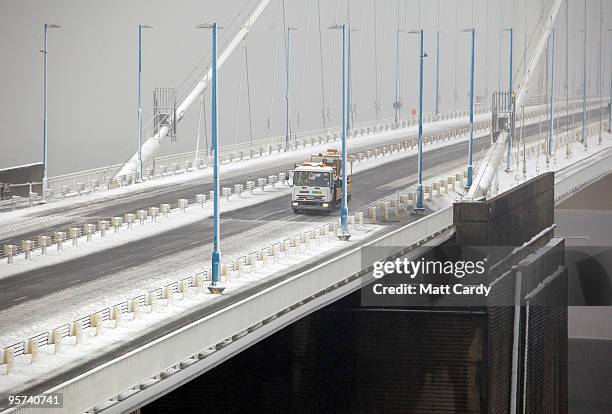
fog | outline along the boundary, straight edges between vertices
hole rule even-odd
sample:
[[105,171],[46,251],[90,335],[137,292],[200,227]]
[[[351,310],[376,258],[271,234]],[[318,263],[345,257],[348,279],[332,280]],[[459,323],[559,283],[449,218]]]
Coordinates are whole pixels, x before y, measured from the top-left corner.
[[[137,24],[149,24],[154,28],[143,32],[143,107],[145,123],[152,115],[152,89],[158,87],[176,88],[180,97],[188,92],[199,74],[210,64],[210,31],[193,29],[197,23],[217,21],[221,27],[219,43],[221,50],[258,1],[254,0],[212,1],[106,0],[0,0],[0,123],[3,132],[0,141],[0,168],[42,161],[43,64],[43,23],[61,24],[60,30],[48,30],[49,176],[124,162],[137,150]],[[508,35],[500,36],[500,28],[514,27],[514,82],[521,82],[525,39],[532,53],[536,39],[528,38],[554,0],[350,0],[352,71],[351,92],[355,122],[393,117],[396,88],[396,57],[399,53],[399,97],[403,104],[401,116],[407,116],[418,103],[418,36],[396,31],[423,28],[426,42],[424,112],[432,112],[435,106],[436,32],[440,29],[440,110],[466,109],[468,104],[470,36],[460,30],[476,27],[476,94],[484,98],[495,90],[508,88]],[[291,131],[296,132],[322,128],[323,96],[328,127],[340,124],[340,34],[326,27],[347,22],[348,0],[284,0],[285,21],[282,0],[273,0],[246,39],[249,84],[246,80],[245,43],[230,57],[219,73],[220,145],[249,141],[251,125],[253,140],[285,134],[285,25],[297,28],[290,36],[290,72]],[[556,21],[555,88],[561,94],[569,83],[570,93],[577,93],[582,87],[584,1],[569,0],[569,33],[566,29],[565,3]],[[596,94],[600,85],[607,96],[611,77],[609,18],[612,1],[603,2],[603,54],[599,54],[599,0],[588,0],[587,20],[589,93]],[[165,141],[161,147],[164,154],[194,150],[200,108],[194,104],[178,126],[177,142]],[[543,92],[542,75],[530,87],[530,95]],[[566,77],[566,32],[569,36],[569,69]],[[210,93],[205,94],[206,111],[210,111]],[[210,133],[210,113],[206,113],[207,129]],[[375,100],[380,101],[380,112],[375,111]],[[318,31],[319,4],[322,31]],[[602,74],[599,78],[598,65],[601,57]]]

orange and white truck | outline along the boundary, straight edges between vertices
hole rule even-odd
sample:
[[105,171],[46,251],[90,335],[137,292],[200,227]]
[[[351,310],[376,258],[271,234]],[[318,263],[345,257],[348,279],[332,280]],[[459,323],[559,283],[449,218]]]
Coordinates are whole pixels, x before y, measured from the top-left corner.
[[[341,205],[343,187],[342,176],[342,156],[336,149],[329,149],[324,153],[312,154],[309,162],[305,162],[293,170],[293,180],[289,181],[289,172],[286,178],[293,188],[291,201],[293,210],[296,214],[302,211],[333,211]],[[351,198],[352,163],[350,158],[347,173],[347,203]]]

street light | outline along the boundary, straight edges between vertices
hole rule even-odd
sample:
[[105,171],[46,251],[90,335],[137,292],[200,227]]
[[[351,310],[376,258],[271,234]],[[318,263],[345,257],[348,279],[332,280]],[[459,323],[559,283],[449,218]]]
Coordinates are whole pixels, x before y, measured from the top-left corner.
[[44,89],[43,96],[44,94],[43,115],[43,180],[42,185],[43,199],[48,189],[48,153],[47,130],[47,123],[48,119],[47,114],[47,82],[47,56],[48,52],[47,41],[47,35],[48,29],[60,29],[61,27],[56,24],[44,23],[44,48],[40,50],[44,56]]
[[199,29],[212,29],[212,89],[211,93],[212,105],[212,139],[213,161],[213,225],[214,230],[212,260],[212,270],[211,283],[208,288],[211,293],[216,294],[221,294],[226,287],[220,285],[219,279],[220,261],[220,238],[219,199],[219,161],[217,131],[218,114],[217,111],[217,30],[218,28],[216,23],[206,23],[195,26]]
[[140,181],[144,180],[143,179],[142,150],[142,116],[141,93],[141,84],[142,62],[142,29],[150,29],[153,27],[149,25],[139,25],[138,28],[138,146],[139,144],[138,153],[138,172]]
[[413,30],[406,32],[410,34],[419,34],[420,46],[419,63],[420,67],[419,82],[419,117],[418,140],[418,158],[417,173],[418,177],[417,190],[417,205],[415,210],[420,211],[424,210],[423,203],[423,190],[422,179],[423,159],[422,155],[423,135],[423,79],[424,59],[427,55],[424,51],[424,33],[422,29],[417,30]]
[[474,111],[474,81],[475,59],[475,28],[463,30],[461,31],[463,32],[471,33],[471,56],[470,79],[470,128],[468,148],[467,180],[466,188],[470,188],[472,184],[473,168],[473,133]]
[[346,125],[346,119],[347,115],[346,106],[346,81],[345,77],[346,73],[345,57],[346,37],[346,24],[329,26],[328,29],[335,30],[341,30],[342,38],[342,60],[341,64],[342,80],[342,107],[341,111],[342,115],[342,190],[341,226],[338,232],[338,237],[340,240],[347,241],[351,236],[348,227],[347,218],[348,214],[347,201],[347,175],[346,171],[347,165]]
[[287,27],[287,40],[286,63],[286,128],[285,147],[285,151],[289,150],[290,133],[289,116],[289,100],[290,78],[290,73],[289,69],[290,63],[290,35],[292,31],[296,31],[298,28],[291,27]]
[[[500,30],[503,32],[509,32],[509,79],[508,102],[508,111],[510,112],[512,109],[513,85],[513,28],[508,28]],[[506,172],[511,172],[511,148],[513,136],[513,129],[509,128],[508,138],[507,155],[507,161]]]

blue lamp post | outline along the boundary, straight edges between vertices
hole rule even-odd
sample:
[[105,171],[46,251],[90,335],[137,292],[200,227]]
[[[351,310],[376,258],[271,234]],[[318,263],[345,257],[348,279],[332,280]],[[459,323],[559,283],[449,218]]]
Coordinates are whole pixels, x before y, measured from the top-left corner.
[[346,64],[345,59],[346,37],[346,24],[329,26],[329,29],[337,30],[341,30],[342,36],[342,60],[341,64],[342,78],[342,100],[341,98],[342,106],[341,112],[342,116],[342,192],[341,221],[341,225],[338,231],[338,238],[344,241],[347,241],[351,235],[348,228],[347,218],[348,214],[347,201],[347,164],[348,158],[347,154],[346,135],[347,124],[346,120],[347,116],[346,103]]
[[152,28],[152,26],[146,25],[139,25],[138,28],[138,146],[139,144],[138,153],[138,175],[141,182],[143,178],[142,151],[142,116],[141,93],[141,84],[142,62],[142,29]]
[[212,260],[212,270],[211,283],[208,288],[211,293],[218,294],[223,293],[224,287],[219,283],[220,263],[220,233],[219,200],[219,162],[217,128],[218,117],[217,104],[217,31],[218,27],[216,23],[210,24],[207,23],[196,26],[196,28],[212,29],[212,87],[211,91],[212,105],[212,132],[213,178],[213,226],[214,230]]
[[471,57],[470,80],[470,120],[469,118],[470,125],[468,149],[467,179],[466,187],[468,188],[472,186],[473,168],[473,141],[474,105],[474,82],[475,60],[475,29],[473,28],[462,31],[465,32],[471,32]]
[[[510,112],[512,109],[513,85],[513,28],[509,28],[501,30],[504,32],[509,32],[509,79],[508,102],[508,106],[507,110]],[[508,136],[507,155],[507,159],[506,172],[511,171],[511,153],[512,135],[513,131],[510,127]]]
[[418,134],[418,160],[417,173],[418,177],[417,190],[417,203],[416,210],[420,211],[424,209],[423,204],[423,186],[422,182],[423,176],[422,172],[423,170],[423,157],[422,153],[423,141],[423,87],[424,65],[424,58],[427,56],[424,51],[424,33],[422,29],[418,30],[409,31],[410,34],[418,34],[420,43],[419,66],[420,64],[419,85],[419,113],[418,117],[419,121]]
[[48,120],[47,113],[47,58],[48,51],[47,44],[47,35],[48,29],[59,29],[60,25],[44,23],[44,49],[39,50],[44,54],[44,69],[43,67],[44,75],[44,89],[43,93],[44,97],[43,112],[43,184],[42,182],[43,190],[43,198],[48,188],[48,178],[47,174],[48,170],[48,152],[47,129],[47,124]]

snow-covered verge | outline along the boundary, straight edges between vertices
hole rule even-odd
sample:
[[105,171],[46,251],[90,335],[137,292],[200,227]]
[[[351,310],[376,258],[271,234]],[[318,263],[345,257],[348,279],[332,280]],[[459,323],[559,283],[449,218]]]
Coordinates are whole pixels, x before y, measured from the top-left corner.
[[564,145],[563,148],[559,148],[556,155],[550,157],[548,164],[546,161],[546,154],[542,151],[537,151],[538,142],[527,147],[526,168],[526,174],[523,174],[523,165],[522,158],[516,164],[516,154],[513,154],[514,160],[511,171],[507,172],[503,167],[506,163],[502,163],[502,168],[499,169],[497,181],[498,192],[503,192],[546,171],[553,171],[558,172],[570,166],[575,165],[601,151],[612,148],[612,134],[605,132],[602,135],[602,143],[598,145],[597,138],[598,134],[597,132],[589,136],[589,146],[585,149],[584,143],[578,142],[571,142],[568,147]]

